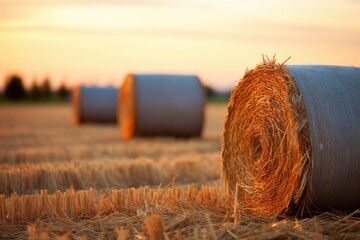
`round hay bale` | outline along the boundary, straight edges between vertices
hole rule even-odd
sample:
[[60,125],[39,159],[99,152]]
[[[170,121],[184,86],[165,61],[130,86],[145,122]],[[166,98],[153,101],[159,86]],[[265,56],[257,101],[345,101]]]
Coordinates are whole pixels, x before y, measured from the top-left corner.
[[118,97],[118,92],[117,88],[113,87],[99,87],[81,86],[79,87],[75,87],[72,92],[72,102],[74,114],[73,115],[74,124],[78,125],[82,123],[117,123]]
[[203,124],[204,108],[205,103],[203,86],[197,77],[192,75],[170,75],[130,74],[125,79],[121,89],[121,95],[119,107],[119,118],[121,129],[121,137],[124,139],[129,139],[135,136],[172,136],[183,137],[200,136]]
[[348,210],[360,208],[360,68],[351,67],[310,65],[288,66],[277,64],[274,59],[264,61],[254,69],[247,72],[232,93],[229,104],[223,132],[222,147],[223,172],[226,188],[234,197],[235,193],[240,208],[243,212],[259,215],[269,215],[283,213],[302,213],[315,210],[322,210],[333,208]]

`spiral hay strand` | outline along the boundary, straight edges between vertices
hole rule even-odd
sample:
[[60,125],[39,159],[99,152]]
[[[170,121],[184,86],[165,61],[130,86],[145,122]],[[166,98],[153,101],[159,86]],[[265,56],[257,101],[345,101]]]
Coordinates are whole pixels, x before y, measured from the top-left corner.
[[355,67],[320,65],[291,65],[277,64],[274,58],[265,60],[253,70],[247,72],[233,92],[229,104],[223,134],[223,147],[222,151],[224,179],[229,192],[237,197],[241,211],[257,215],[270,215],[282,213],[300,213],[338,209],[348,212],[360,208],[360,150],[359,146],[360,138],[360,68]]
[[239,208],[245,212],[260,215],[277,214],[284,211],[288,211],[295,206],[301,210],[305,210],[309,200],[307,196],[310,189],[311,150],[308,121],[306,111],[299,92],[294,81],[283,64],[277,64],[275,60],[264,59],[262,63],[253,70],[248,71],[233,92],[230,101],[223,134],[223,148],[222,153],[225,184],[232,195],[236,192],[235,186],[239,186],[238,192]]

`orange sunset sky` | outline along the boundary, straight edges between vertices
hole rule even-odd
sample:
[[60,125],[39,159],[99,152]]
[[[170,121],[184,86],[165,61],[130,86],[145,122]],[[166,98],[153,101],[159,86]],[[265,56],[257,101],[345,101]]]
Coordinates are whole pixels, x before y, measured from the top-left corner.
[[262,54],[272,55],[276,53],[278,61],[282,62],[290,56],[289,64],[327,64],[360,66],[360,0],[226,0],[222,1],[212,0],[88,0],[0,0],[0,90],[4,85],[6,77],[9,73],[20,73],[28,87],[35,78],[40,83],[48,75],[56,88],[64,80],[69,87],[80,83],[119,86],[125,74],[132,72],[196,73],[208,85],[221,89],[233,87],[243,75],[246,68],[252,68],[261,61]]

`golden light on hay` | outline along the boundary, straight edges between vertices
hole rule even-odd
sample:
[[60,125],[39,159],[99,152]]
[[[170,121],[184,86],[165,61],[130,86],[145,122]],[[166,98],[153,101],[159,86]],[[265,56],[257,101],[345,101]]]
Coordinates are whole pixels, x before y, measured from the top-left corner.
[[80,116],[80,88],[78,87],[74,87],[72,91],[72,98],[73,114],[73,122],[74,126],[78,126],[79,125],[81,121]]
[[147,239],[151,236],[168,239],[275,239],[292,238],[315,239],[325,238],[338,239],[360,239],[359,209],[349,214],[342,212],[325,212],[312,217],[301,218],[283,215],[262,217],[242,213],[234,203],[234,196],[230,196],[223,190],[217,170],[219,153],[219,132],[225,114],[226,106],[220,104],[210,105],[206,109],[206,117],[209,123],[205,127],[205,139],[169,139],[159,138],[118,141],[117,126],[72,128],[68,120],[71,115],[71,109],[69,105],[53,106],[9,106],[0,108],[0,138],[1,142],[0,159],[0,239]]
[[164,235],[164,227],[162,217],[160,214],[152,214],[150,215],[144,219],[144,233],[146,237],[150,240],[164,240],[166,239]]
[[135,84],[131,75],[127,75],[121,88],[120,89],[119,106],[121,106],[119,110],[118,111],[119,116],[118,117],[119,125],[121,125],[120,132],[121,130],[121,138],[125,140],[130,139],[135,135],[135,121],[136,123],[135,114],[135,94],[134,87],[135,89]]
[[359,146],[360,138],[360,100],[359,96],[360,86],[360,68],[343,66],[309,65],[299,65],[287,66],[276,63],[275,59],[266,59],[253,70],[248,71],[233,91],[229,104],[223,134],[223,147],[222,151],[224,179],[229,192],[238,199],[239,209],[244,212],[259,215],[269,215],[283,213],[303,213],[309,211],[321,211],[331,209],[354,210],[360,208],[360,150]]
[[260,215],[277,214],[295,205],[302,208],[306,206],[306,194],[308,190],[309,169],[311,168],[309,159],[311,158],[310,153],[309,127],[305,109],[296,85],[283,64],[277,64],[274,60],[265,60],[253,70],[247,72],[238,85],[233,91],[228,108],[228,114],[226,118],[223,135],[223,148],[222,152],[224,177],[227,188],[233,194],[238,183],[238,191],[239,208],[245,212]]
[[120,115],[118,119],[122,119],[119,123],[122,139],[130,139],[136,136],[162,136],[185,137],[198,137],[201,135],[203,126],[205,103],[204,89],[198,77],[194,75],[153,74],[130,74],[126,77],[121,89],[121,95],[119,101],[119,108],[118,112]]

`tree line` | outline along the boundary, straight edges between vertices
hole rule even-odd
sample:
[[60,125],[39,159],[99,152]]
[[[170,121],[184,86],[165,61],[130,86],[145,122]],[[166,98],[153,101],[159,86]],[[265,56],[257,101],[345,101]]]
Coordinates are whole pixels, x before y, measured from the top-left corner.
[[[69,99],[70,95],[70,91],[63,82],[56,90],[52,91],[50,81],[47,77],[40,85],[35,81],[33,81],[31,86],[28,90],[24,86],[22,78],[18,75],[12,75],[7,78],[4,90],[2,95],[5,98],[12,101],[19,101],[23,100],[38,101],[61,100],[64,101]],[[220,93],[215,90],[209,86],[205,86],[206,98],[211,101],[220,102],[227,102],[230,96],[230,92]]]
[[27,90],[24,86],[22,78],[18,75],[10,75],[6,80],[6,81],[3,93],[3,97],[9,100],[16,101],[26,100],[43,101],[47,101],[53,99],[64,100],[68,100],[70,93],[70,91],[63,82],[59,87],[54,92],[51,88],[51,84],[49,79],[47,78],[40,84],[33,80],[31,87]]

